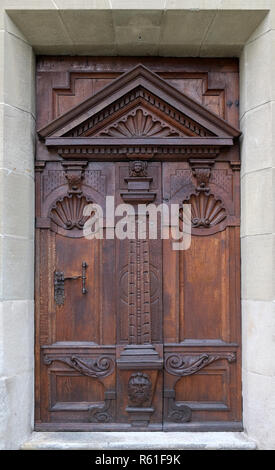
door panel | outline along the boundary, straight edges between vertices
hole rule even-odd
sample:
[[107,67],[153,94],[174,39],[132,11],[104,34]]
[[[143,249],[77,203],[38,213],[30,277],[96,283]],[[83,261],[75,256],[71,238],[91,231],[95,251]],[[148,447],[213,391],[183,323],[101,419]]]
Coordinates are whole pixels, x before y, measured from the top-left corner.
[[[224,426],[234,426],[241,409],[239,348],[240,340],[239,298],[238,291],[240,266],[239,261],[239,210],[235,203],[235,197],[238,198],[239,176],[227,163],[214,163],[205,181],[210,189],[203,192],[203,200],[197,186],[199,178],[195,168],[192,174],[188,168],[188,162],[167,163],[163,163],[163,189],[166,200],[172,204],[186,201],[191,204],[192,230],[191,244],[189,250],[173,252],[171,240],[164,242],[163,266],[164,314],[164,349],[165,365],[164,386],[165,408],[164,425],[165,429],[187,429],[191,427],[197,429],[215,429],[215,421],[225,421]],[[208,213],[210,223],[204,223],[203,213]],[[225,212],[219,217],[219,205]],[[216,217],[211,219],[211,208],[213,214],[216,210]]]
[[[141,430],[242,430],[241,393],[239,179],[239,148],[236,139],[238,131],[228,126],[238,126],[238,64],[236,60],[124,58],[76,58],[39,57],[37,63],[37,104],[38,127],[51,130],[38,133],[36,168],[36,430]],[[110,239],[106,236],[116,223],[106,218],[106,196],[114,196],[114,205],[131,204],[134,210],[135,228],[139,229],[138,204],[168,204],[191,205],[192,235],[190,249],[183,251],[174,251],[170,225],[170,239],[161,239],[160,215],[158,219],[156,240],[149,237],[150,217],[145,217],[147,234],[143,239]],[[82,209],[92,202],[102,206],[104,216],[103,239],[85,239],[82,226],[88,220]],[[101,101],[88,108],[89,100],[95,99],[103,93]],[[67,130],[63,133],[56,126],[59,118]],[[55,138],[59,141],[54,147],[50,140]],[[114,80],[122,78],[121,88]],[[94,139],[103,142],[93,146]],[[144,71],[140,62],[150,70]],[[84,112],[79,114],[80,102]]]

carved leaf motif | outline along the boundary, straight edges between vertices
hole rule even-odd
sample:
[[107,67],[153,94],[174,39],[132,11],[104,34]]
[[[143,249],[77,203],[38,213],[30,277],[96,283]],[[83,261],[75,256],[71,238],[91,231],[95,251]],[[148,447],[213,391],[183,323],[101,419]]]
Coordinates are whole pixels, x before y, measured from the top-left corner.
[[[216,199],[213,194],[205,194],[205,192],[201,192],[198,194],[193,194],[186,200],[183,202],[186,203],[191,204],[191,219],[193,227],[201,227],[208,228],[216,225],[223,221],[227,216],[225,207],[220,199]],[[182,216],[180,212],[180,219]]]
[[110,375],[114,369],[114,363],[113,359],[107,356],[102,356],[95,358],[84,358],[74,355],[68,357],[64,356],[54,356],[46,355],[44,358],[44,364],[49,365],[54,361],[59,361],[64,363],[73,368],[82,374],[86,376],[93,377],[102,377]]
[[159,119],[151,115],[146,111],[141,108],[137,108],[129,114],[121,119],[117,123],[113,124],[106,128],[98,134],[99,136],[118,137],[137,137],[146,136],[157,137],[180,136],[180,132],[175,129],[167,124],[163,122]]
[[89,216],[83,216],[83,211],[84,207],[89,203],[85,196],[77,194],[70,194],[58,200],[52,208],[50,214],[50,216],[54,223],[59,226],[66,230],[70,230],[74,228],[82,229]]
[[167,372],[173,375],[185,376],[194,374],[201,369],[216,361],[221,359],[225,359],[229,362],[234,362],[236,359],[235,353],[227,353],[214,355],[205,353],[199,356],[190,356],[183,354],[176,354],[172,353],[167,356],[165,362],[165,368]]

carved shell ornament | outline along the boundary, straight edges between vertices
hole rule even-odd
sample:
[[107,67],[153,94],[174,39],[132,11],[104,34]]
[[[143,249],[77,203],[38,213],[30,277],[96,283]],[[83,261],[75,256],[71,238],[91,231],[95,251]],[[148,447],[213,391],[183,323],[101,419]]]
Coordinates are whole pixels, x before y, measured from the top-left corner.
[[[207,194],[201,191],[199,194],[193,194],[182,203],[191,205],[191,220],[193,228],[209,228],[213,226],[217,225],[224,220],[227,216],[226,210],[221,200],[217,198],[212,194]],[[180,218],[182,218],[182,215],[180,211]]]
[[111,125],[103,130],[98,134],[99,136],[118,137],[140,137],[144,136],[159,137],[178,136],[181,134],[177,130],[155,117],[151,115],[146,111],[140,108],[138,108],[126,116],[120,119],[118,122]]
[[70,230],[74,228],[83,229],[84,224],[88,220],[90,216],[84,216],[83,213],[84,208],[89,202],[85,196],[81,194],[69,194],[56,201],[51,210],[50,215],[53,222],[60,227],[66,230]]

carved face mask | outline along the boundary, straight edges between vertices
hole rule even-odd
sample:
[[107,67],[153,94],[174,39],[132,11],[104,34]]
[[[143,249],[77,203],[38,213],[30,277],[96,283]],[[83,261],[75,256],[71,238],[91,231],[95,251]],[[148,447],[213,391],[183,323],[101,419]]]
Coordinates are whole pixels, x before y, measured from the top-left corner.
[[128,385],[128,395],[131,402],[141,405],[145,402],[150,400],[152,384],[149,378],[146,374],[139,373],[133,374],[130,378]]

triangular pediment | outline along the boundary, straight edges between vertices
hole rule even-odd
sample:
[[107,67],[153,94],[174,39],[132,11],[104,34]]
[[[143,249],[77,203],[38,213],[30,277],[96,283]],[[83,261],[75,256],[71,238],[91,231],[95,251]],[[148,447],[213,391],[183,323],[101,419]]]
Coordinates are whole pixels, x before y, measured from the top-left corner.
[[105,137],[122,138],[155,137],[159,138],[164,137],[201,137],[214,135],[161,100],[159,98],[152,103],[152,95],[142,88],[139,89],[125,95],[114,103],[104,109],[93,117],[89,118],[66,133],[64,137]]
[[60,139],[85,138],[85,143],[89,137],[91,141],[98,138],[133,138],[144,137],[169,138],[180,137],[184,138],[211,137],[232,139],[239,136],[240,132],[225,121],[176,89],[142,65],[138,65],[118,78],[94,95],[73,108],[38,131],[39,137],[46,138],[50,143],[50,139]]
[[131,137],[179,137],[184,135],[181,129],[168,122],[161,116],[157,115],[140,104],[132,109],[114,119],[106,125],[102,126],[97,130],[86,135],[92,135],[95,137],[118,137],[116,138]]

